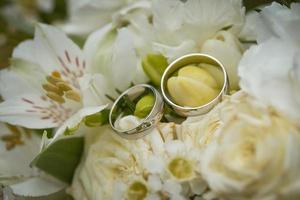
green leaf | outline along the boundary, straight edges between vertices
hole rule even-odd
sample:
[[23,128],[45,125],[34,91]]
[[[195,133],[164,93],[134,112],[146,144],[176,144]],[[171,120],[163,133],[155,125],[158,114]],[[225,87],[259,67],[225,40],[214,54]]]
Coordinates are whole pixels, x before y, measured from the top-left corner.
[[142,60],[142,64],[144,71],[152,82],[153,82],[153,84],[159,87],[160,85],[161,78],[164,72],[168,65],[167,58],[160,54],[149,54]]
[[75,170],[80,161],[82,155],[84,143],[84,139],[81,137],[68,137],[70,138],[65,138],[58,140],[52,144],[51,144],[38,155],[33,161],[30,165],[34,166],[66,183],[71,183],[73,176]]

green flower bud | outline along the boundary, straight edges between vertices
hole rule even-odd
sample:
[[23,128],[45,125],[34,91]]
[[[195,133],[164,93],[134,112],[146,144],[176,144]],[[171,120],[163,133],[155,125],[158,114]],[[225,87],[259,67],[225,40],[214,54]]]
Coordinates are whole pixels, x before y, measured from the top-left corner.
[[142,64],[144,71],[152,82],[153,82],[153,84],[159,87],[160,85],[161,78],[164,72],[168,65],[167,58],[160,54],[149,54],[142,60]]
[[84,122],[86,126],[91,127],[95,127],[100,126],[104,124],[108,123],[109,110],[107,109],[105,110],[104,110],[100,112],[90,115],[89,115],[84,118]]
[[168,80],[167,85],[168,90],[171,96],[176,103],[182,106],[198,107],[205,104],[209,102],[217,96],[219,92],[218,85],[217,81],[205,70],[199,67],[190,65],[180,69],[177,77],[172,77]]
[[145,118],[151,111],[153,107],[155,102],[155,98],[152,94],[148,94],[148,95],[143,96],[137,103],[135,108],[134,115],[140,118]]

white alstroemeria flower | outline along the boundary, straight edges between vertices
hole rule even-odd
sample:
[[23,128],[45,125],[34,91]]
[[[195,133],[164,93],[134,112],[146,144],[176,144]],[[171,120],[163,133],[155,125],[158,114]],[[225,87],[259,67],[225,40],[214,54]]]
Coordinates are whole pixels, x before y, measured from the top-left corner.
[[12,182],[19,179],[26,179],[36,175],[37,171],[29,167],[30,163],[38,153],[40,148],[41,138],[37,135],[28,129],[18,127],[3,123],[0,123],[0,153],[1,157],[0,162],[0,182],[3,183],[8,182]]
[[[29,128],[45,128],[62,127],[63,130],[67,127],[72,128],[84,117],[103,110],[108,100],[99,102],[95,105],[89,104],[89,101],[84,99],[89,97],[84,95],[84,91],[81,90],[80,83],[82,78],[88,71],[83,53],[78,46],[74,43],[62,32],[56,28],[47,25],[39,24],[36,27],[35,36],[33,40],[29,40],[22,43],[14,50],[12,58],[12,66],[8,69],[0,71],[0,93],[4,100],[0,105],[0,120],[11,124],[20,125]],[[104,92],[106,89],[102,87]]]
[[[90,71],[105,74],[105,78],[110,92],[109,95],[113,96],[117,95],[113,92],[116,88],[122,91],[128,88],[133,83],[135,84],[148,82],[148,80],[141,66],[141,58],[151,51],[151,47],[150,43],[151,39],[150,25],[148,21],[150,5],[148,1],[141,1],[138,7],[132,6],[122,10],[115,18],[113,22],[96,31],[89,36],[84,46],[84,52],[87,59],[87,65],[92,69]],[[96,81],[101,85],[105,83],[97,81],[101,78],[91,76],[89,83],[93,85],[96,91],[97,89]],[[96,92],[86,91],[89,93],[94,93]],[[144,9],[139,9],[141,7]]]
[[[39,153],[40,149],[41,137],[35,133],[28,129],[23,128],[14,126],[8,124],[0,123],[0,183],[10,188],[11,192],[15,195],[36,197],[41,196],[47,195],[61,190],[66,186],[59,182],[47,178],[36,169],[30,167],[30,163],[35,157]],[[8,194],[4,193],[4,199]]]
[[8,23],[13,27],[17,29],[31,34],[33,30],[34,24],[41,20],[40,19],[39,13],[42,12],[48,13],[52,12],[55,4],[54,0],[39,0],[25,1],[13,0],[0,8],[2,17],[4,17],[7,23]]
[[62,27],[66,33],[71,34],[83,36],[87,36],[90,33],[110,23],[114,17],[119,15],[123,10],[129,7],[134,7],[137,9],[143,9],[142,2],[149,2],[149,0],[116,0],[112,1],[98,0],[68,0],[67,3],[68,12],[69,16],[69,20],[64,24],[63,23]]
[[261,21],[258,26],[258,45],[251,47],[244,55],[239,66],[239,76],[242,78],[240,84],[242,89],[260,100],[273,106],[280,111],[297,122],[300,120],[300,109],[299,92],[300,84],[299,73],[300,63],[299,59],[300,47],[299,33],[300,21],[300,4],[292,4],[290,8],[274,3],[270,6],[264,8],[260,14]]
[[[214,56],[222,62],[227,69],[231,83],[231,89],[238,89],[237,66],[243,51],[238,40],[238,36],[242,29],[244,21],[244,9],[242,6],[242,1],[237,0],[233,1],[223,0],[214,0],[210,1],[202,0],[177,1],[169,0],[163,1],[155,0],[153,3],[153,19],[154,33],[156,37],[153,43],[153,50],[161,53],[171,61],[185,54],[198,52],[207,53]],[[223,30],[227,28],[227,31]]]
[[275,110],[258,100],[248,95],[241,91],[226,99],[207,115],[208,116],[214,113],[218,115],[220,122],[217,129],[212,130],[213,139],[210,142],[202,151],[200,164],[203,177],[208,183],[212,191],[222,199],[242,199],[246,200],[255,199],[299,199],[300,195],[299,185],[300,175],[299,171],[300,163],[300,157],[297,155],[300,150],[300,129],[290,121]]
[[[93,133],[85,135],[86,141],[84,156],[75,174],[70,192],[74,197],[76,199],[88,199],[92,200],[103,199],[112,199],[112,195],[121,196],[123,197],[127,195],[127,186],[124,190],[120,189],[117,183],[128,183],[138,179],[147,182],[145,179],[147,173],[145,166],[146,161],[148,160],[150,155],[156,154],[158,155],[164,152],[164,143],[173,139],[174,135],[174,123],[168,124],[161,124],[148,135],[144,138],[137,140],[127,140],[120,137],[113,132],[111,128],[106,126],[95,129]],[[115,194],[113,190],[119,191],[121,193]]]

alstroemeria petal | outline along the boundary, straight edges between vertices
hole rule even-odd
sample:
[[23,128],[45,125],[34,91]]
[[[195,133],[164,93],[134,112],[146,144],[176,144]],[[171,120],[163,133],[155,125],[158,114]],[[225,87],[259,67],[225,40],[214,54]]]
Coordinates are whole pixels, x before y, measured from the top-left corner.
[[122,6],[126,6],[129,2],[121,0],[109,1],[98,0],[96,1],[92,0],[82,1],[74,0],[70,0],[67,5],[68,5],[68,10],[70,17],[67,23],[61,25],[64,31],[71,34],[80,35],[84,36],[87,35],[98,28],[100,28],[111,21],[113,13],[117,12]]
[[95,72],[100,73],[107,74],[108,69],[110,62],[110,56],[112,52],[112,51],[111,47],[115,39],[116,35],[115,25],[109,24],[102,28],[90,34],[86,41],[83,50],[84,48],[84,55],[85,55],[89,72]]
[[[32,160],[38,154],[41,140],[39,136],[32,132],[26,129],[19,127],[15,127],[4,123],[0,123],[0,138],[3,138],[0,141],[0,183],[8,184],[11,182],[19,181],[19,179],[25,179],[32,176],[36,174],[36,171],[28,166]],[[17,137],[19,142],[23,144],[16,144],[9,140],[9,137]]]
[[29,93],[27,95],[19,96],[15,99],[11,99],[4,102],[0,104],[0,121],[35,129],[50,128],[56,127],[60,124],[66,119],[67,119],[72,112],[70,109],[65,107],[59,108],[57,104],[48,100],[44,100],[41,96],[35,94]]
[[14,99],[16,95],[17,96],[26,95],[24,94],[33,93],[40,94],[42,95],[38,86],[32,88],[33,84],[28,83],[30,82],[23,79],[23,78],[15,73],[11,70],[7,69],[4,69],[0,71],[0,94],[4,100],[10,99]]
[[0,104],[0,119],[1,121],[22,126],[29,128],[50,128],[59,126],[62,122],[66,119],[77,109],[79,105],[68,100],[64,105],[60,105],[47,97],[40,89],[41,86],[38,86],[38,82],[29,81],[31,75],[24,72],[19,72],[22,77],[10,70],[2,70],[0,73],[0,93],[5,101]]
[[115,88],[117,88],[121,90],[121,91],[124,90],[129,87],[134,77],[137,65],[137,58],[135,52],[133,40],[133,38],[128,30],[129,29],[123,28],[119,30],[116,40],[113,47],[112,62],[112,77]]
[[66,120],[58,129],[55,134],[53,139],[49,142],[52,143],[58,139],[63,137],[66,130],[68,129],[72,129],[78,126],[83,119],[86,116],[94,114],[103,110],[107,107],[107,105],[103,105],[101,106],[85,107],[81,109],[73,115]]
[[39,177],[34,177],[23,182],[15,184],[10,186],[14,195],[29,197],[36,197],[45,196],[59,191],[66,187],[66,184],[56,181]]
[[81,78],[79,82],[81,90],[82,90],[83,102],[84,106],[96,106],[105,104],[109,103],[109,100],[106,95],[109,95],[114,96],[115,93],[113,88],[109,88],[108,81],[106,77],[101,74],[87,74]]
[[[54,71],[62,76],[64,80],[68,81],[76,88],[78,88],[77,78],[81,77],[84,73],[86,68],[85,60],[81,51],[79,47],[68,38],[63,32],[56,28],[48,25],[41,24],[37,24],[36,26],[34,39],[31,41],[26,41],[20,44],[14,52],[12,57],[15,59],[19,59],[38,65],[45,74],[49,75]],[[42,78],[46,78],[44,75]]]

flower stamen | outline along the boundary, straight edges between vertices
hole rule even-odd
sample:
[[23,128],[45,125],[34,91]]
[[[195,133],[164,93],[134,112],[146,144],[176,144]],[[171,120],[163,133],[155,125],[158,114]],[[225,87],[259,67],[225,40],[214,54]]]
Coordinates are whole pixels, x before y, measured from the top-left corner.
[[45,91],[46,91],[46,96],[47,96],[52,100],[61,104],[65,103],[65,101],[64,97],[71,100],[78,102],[82,101],[81,100],[81,96],[79,92],[75,89],[67,82],[62,79],[61,76],[60,72],[56,71],[53,71],[50,76],[48,76],[46,77],[47,83],[43,84],[42,86]]

